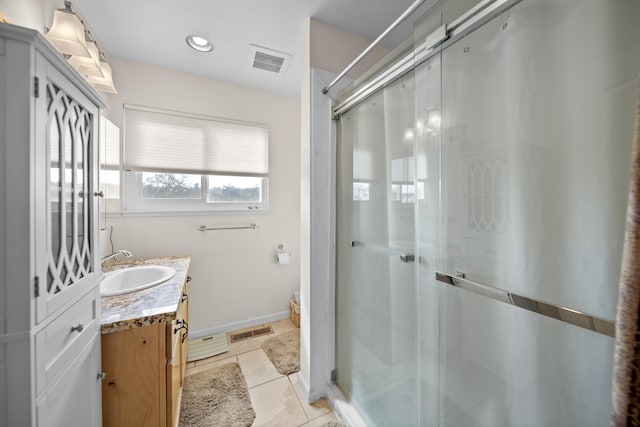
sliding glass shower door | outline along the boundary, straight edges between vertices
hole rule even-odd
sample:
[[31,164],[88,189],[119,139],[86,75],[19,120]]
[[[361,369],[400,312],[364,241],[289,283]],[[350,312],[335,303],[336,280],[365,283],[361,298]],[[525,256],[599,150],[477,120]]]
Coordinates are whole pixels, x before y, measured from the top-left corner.
[[640,78],[640,1],[563,0],[483,1],[454,0],[439,2],[416,28],[413,65],[408,72],[340,115],[338,145],[337,278],[337,384],[371,426],[600,426],[610,424],[614,325],[630,167],[629,162]]
[[[446,338],[440,348],[439,425],[522,426],[600,426],[609,424],[613,362],[613,326],[606,321],[615,319],[631,152],[640,67],[639,3],[586,0],[545,1],[524,0],[442,51],[442,95],[440,233],[438,272],[441,280],[430,285],[440,291],[440,334]],[[428,96],[429,87],[417,87],[417,98]],[[449,281],[464,289],[443,284]],[[594,317],[577,316],[579,311]]]
[[339,349],[336,362],[337,384],[372,425],[387,426],[416,426],[418,404],[416,311],[414,221],[415,200],[425,196],[415,186],[414,141],[414,83],[412,75],[408,75],[370,98],[343,116],[340,123],[341,142],[338,154],[338,172],[339,178],[337,264],[338,282],[344,285],[337,287],[337,345]]

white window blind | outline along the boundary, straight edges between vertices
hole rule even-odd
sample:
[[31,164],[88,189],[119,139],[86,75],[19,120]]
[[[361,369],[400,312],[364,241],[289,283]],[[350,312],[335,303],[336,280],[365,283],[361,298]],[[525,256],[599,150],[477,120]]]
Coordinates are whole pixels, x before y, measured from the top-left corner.
[[120,163],[120,132],[118,127],[109,120],[102,116],[100,118],[100,163],[102,168],[109,169],[118,170]]
[[261,176],[268,174],[269,169],[268,152],[268,127],[264,125],[244,123],[135,106],[125,105],[124,116],[124,168],[127,170],[186,173]]

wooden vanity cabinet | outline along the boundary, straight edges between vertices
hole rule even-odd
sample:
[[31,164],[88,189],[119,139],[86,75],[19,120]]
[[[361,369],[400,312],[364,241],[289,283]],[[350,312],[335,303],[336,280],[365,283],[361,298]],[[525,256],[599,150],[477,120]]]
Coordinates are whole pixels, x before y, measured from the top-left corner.
[[188,329],[188,285],[185,283],[175,320],[143,326],[102,335],[102,366],[106,375],[102,387],[102,403],[103,427],[125,427],[178,427],[179,414],[188,345],[187,333]]
[[186,364],[188,347],[188,282],[191,278],[187,278],[182,295],[176,318],[166,329],[166,343],[171,342],[171,346],[167,346],[167,361],[167,426],[177,427],[179,422],[180,406],[186,368]]

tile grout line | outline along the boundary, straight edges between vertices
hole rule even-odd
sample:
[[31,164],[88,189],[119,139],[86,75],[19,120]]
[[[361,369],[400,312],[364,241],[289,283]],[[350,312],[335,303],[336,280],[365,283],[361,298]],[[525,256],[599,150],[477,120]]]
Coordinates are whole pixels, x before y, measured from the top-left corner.
[[304,423],[298,425],[298,427],[302,426],[306,424],[312,420],[307,413],[304,408],[304,406],[299,396],[294,387],[296,386],[293,384],[289,375],[286,375],[288,381],[290,385],[294,389],[292,390],[297,399],[298,403],[302,410],[305,416],[306,420]]
[[293,383],[289,375],[287,375],[289,382],[294,389],[293,391],[307,418],[307,421],[303,424],[302,424],[297,427],[300,427],[308,423],[333,412],[332,408],[327,412],[316,415],[318,416],[312,417],[308,415],[306,410],[305,409],[305,405],[309,405],[310,407],[310,404],[303,402],[298,394],[295,389],[297,385]]
[[[286,377],[288,385],[296,397],[298,403],[298,407],[304,416],[305,421],[295,427],[302,427],[318,419],[334,412],[330,407],[328,412],[318,414],[317,416],[310,415],[305,408],[307,404],[303,402],[301,397],[298,393],[296,384],[290,376],[278,373],[279,376],[255,385],[251,387],[247,387],[251,397],[251,391],[268,384],[282,379],[282,377]],[[229,348],[229,353],[233,354],[200,364],[196,361],[192,361],[193,365],[190,369],[206,366],[207,364],[218,365],[232,362],[222,362],[228,359],[235,359],[235,363],[239,364],[241,368],[239,356],[253,352],[262,350],[262,342],[256,343],[256,347],[237,352]],[[234,346],[240,346],[249,345],[255,339],[269,338],[288,331],[295,328],[286,327],[281,331],[276,329],[274,324],[262,324],[261,327],[270,327],[273,332],[264,335],[254,336],[232,343],[229,342],[229,334],[237,332],[236,331],[227,333],[227,342],[229,347]],[[256,325],[251,328],[246,328],[245,330],[255,329],[260,326]],[[215,359],[218,355],[211,357]]]
[[260,384],[257,384],[251,387],[249,387],[249,391],[250,390],[257,387],[263,386],[272,382],[279,380],[283,378],[283,376],[279,376],[281,377],[274,378],[270,380],[264,382]]

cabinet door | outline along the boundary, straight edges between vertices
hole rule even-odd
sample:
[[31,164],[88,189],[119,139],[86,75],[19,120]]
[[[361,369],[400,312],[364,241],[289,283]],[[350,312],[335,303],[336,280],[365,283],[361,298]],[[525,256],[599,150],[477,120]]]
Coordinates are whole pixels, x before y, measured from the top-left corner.
[[101,380],[98,376],[100,369],[100,347],[99,334],[95,334],[91,341],[69,365],[68,369],[37,404],[37,426],[42,427],[101,427]]
[[167,374],[167,426],[174,427],[178,427],[181,400],[182,386],[181,363],[181,348],[180,339],[181,333],[175,321],[167,325],[167,344],[172,353],[168,355]]
[[192,279],[188,277],[184,284],[184,288],[182,290],[182,297],[180,300],[180,304],[178,308],[177,318],[183,321],[186,328],[180,332],[180,386],[184,385],[184,374],[187,367],[187,354],[189,350],[189,281]]
[[157,427],[166,425],[166,375],[165,322],[102,335],[102,364],[106,377],[103,383],[103,427]]
[[170,362],[167,367],[167,421],[169,426],[177,427],[179,422],[181,399],[183,388],[188,345],[188,280],[184,285],[182,296],[177,309],[176,320],[167,326],[167,343],[169,352],[166,356]]
[[183,294],[181,302],[181,311],[179,315],[184,321],[187,325],[187,329],[181,335],[181,385],[185,384],[184,383],[184,377],[186,369],[188,352],[188,348],[189,340],[188,336],[189,330],[188,299],[189,295],[189,284],[190,278],[188,278],[184,285]]
[[36,319],[38,323],[47,317],[87,292],[96,285],[100,270],[96,244],[98,237],[97,221],[98,217],[97,200],[93,193],[97,190],[97,164],[99,112],[96,106],[56,69],[38,57],[39,65],[40,92],[36,102],[35,136],[36,166],[43,164],[43,169],[36,168],[35,176],[36,195],[43,194],[44,198],[36,197],[36,204],[40,200],[46,200],[45,204],[36,208],[36,272],[40,282],[37,300],[37,312]]

